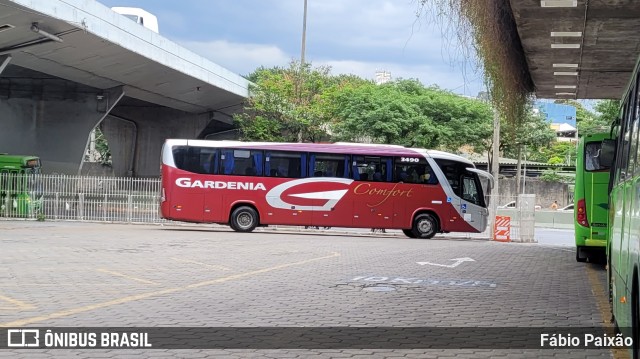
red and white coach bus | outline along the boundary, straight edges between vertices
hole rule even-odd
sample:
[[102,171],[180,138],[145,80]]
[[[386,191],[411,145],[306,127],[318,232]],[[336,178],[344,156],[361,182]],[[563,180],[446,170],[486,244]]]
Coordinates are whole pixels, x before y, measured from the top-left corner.
[[275,225],[401,229],[408,236],[414,238],[430,238],[440,232],[482,232],[486,229],[488,214],[480,178],[492,179],[488,173],[475,169],[473,163],[459,156],[443,152],[397,146],[341,143],[330,144],[272,143],[168,139],[162,149],[162,178],[161,213],[163,218],[191,222],[228,224],[236,231],[249,232],[258,226]]

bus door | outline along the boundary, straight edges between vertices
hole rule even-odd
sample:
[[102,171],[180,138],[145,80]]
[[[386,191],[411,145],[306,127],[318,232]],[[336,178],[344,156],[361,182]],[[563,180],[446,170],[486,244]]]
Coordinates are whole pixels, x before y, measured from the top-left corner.
[[[403,188],[408,192],[408,184],[394,183],[392,176],[392,168],[393,162],[391,157],[367,156],[353,156],[352,167],[352,178],[356,181],[353,192],[353,208],[351,216],[353,220],[353,225],[359,227],[382,228],[389,228],[397,226],[396,221],[400,218],[404,218],[404,213],[407,203],[408,195],[402,196],[392,196],[391,194]],[[402,215],[398,216],[396,211],[401,211]]]
[[197,186],[173,186],[164,190],[171,191],[167,194],[170,199],[170,216],[172,219],[188,221],[196,221],[200,222],[209,220],[204,216],[205,200],[210,201],[209,195],[212,190],[204,188],[202,184],[206,177],[202,175],[211,174],[213,170],[210,166],[214,163],[210,155],[215,154],[215,150],[191,146],[177,146],[173,148],[173,155],[178,168],[191,173],[188,177],[190,183],[198,181],[201,184]]
[[310,168],[309,173],[315,177],[326,178],[326,180],[319,179],[317,183],[313,194],[318,198],[312,214],[312,225],[323,227],[349,227],[353,225],[353,218],[352,207],[345,197],[349,187],[350,179],[350,172],[349,168],[350,156],[338,154],[310,154]]
[[443,221],[444,230],[463,231],[467,230],[465,223],[471,226],[476,230],[480,232],[485,231],[488,219],[488,214],[479,177],[479,173],[490,179],[491,175],[483,171],[478,170],[474,168],[468,168],[466,164],[454,161],[442,159],[437,159],[436,162],[440,168],[450,188],[450,193],[447,188],[447,200],[450,204],[449,209],[450,213],[449,222],[447,223]]
[[488,209],[485,207],[484,198],[478,175],[467,170],[462,176],[461,180],[462,184],[461,192],[460,213],[464,221],[468,223],[476,229],[483,232],[487,225],[488,215]]
[[265,151],[264,176],[268,191],[265,198],[267,205],[261,213],[261,224],[281,224],[307,226],[311,225],[313,212],[310,207],[313,203],[308,197],[316,190],[312,183],[307,183],[308,157],[306,153],[286,151]]
[[592,237],[604,240],[607,234],[608,205],[609,200],[608,196],[609,178],[609,167],[600,164],[600,155],[602,144],[601,140],[596,142],[589,142],[585,144],[584,167],[583,177],[585,206],[587,210],[587,218],[592,230]]

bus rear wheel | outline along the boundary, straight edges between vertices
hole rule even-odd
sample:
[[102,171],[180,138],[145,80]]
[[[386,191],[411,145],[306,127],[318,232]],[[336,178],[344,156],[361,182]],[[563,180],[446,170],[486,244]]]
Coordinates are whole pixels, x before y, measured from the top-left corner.
[[408,229],[404,229],[402,230],[405,235],[410,238],[416,238],[416,237],[412,230]]
[[433,237],[436,233],[438,229],[438,223],[434,216],[428,213],[424,213],[419,215],[415,217],[413,225],[412,230],[413,235],[417,238],[429,239]]
[[247,206],[242,206],[237,208],[232,212],[230,220],[230,225],[233,230],[240,232],[251,232],[256,228],[259,223],[259,219],[258,214],[254,208]]
[[588,256],[586,252],[582,246],[577,246],[576,249],[576,261],[579,262],[586,262],[588,258]]

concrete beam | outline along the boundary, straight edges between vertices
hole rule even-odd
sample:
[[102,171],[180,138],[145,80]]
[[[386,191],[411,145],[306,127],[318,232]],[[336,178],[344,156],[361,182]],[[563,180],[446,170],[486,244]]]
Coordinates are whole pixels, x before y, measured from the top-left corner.
[[12,58],[11,55],[7,55],[9,54],[0,56],[0,76],[4,70],[8,65]]

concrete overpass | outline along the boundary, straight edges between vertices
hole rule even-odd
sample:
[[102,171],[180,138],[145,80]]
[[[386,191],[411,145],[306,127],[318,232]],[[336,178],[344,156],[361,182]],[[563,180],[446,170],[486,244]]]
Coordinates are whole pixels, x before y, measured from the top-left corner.
[[640,51],[640,1],[634,0],[510,0],[509,2],[515,23],[512,36],[519,37],[528,68],[523,73],[522,81],[526,81],[528,76],[533,81],[536,95],[540,98],[601,99],[620,99],[627,86]]
[[158,174],[160,148],[164,139],[170,137],[199,138],[231,128],[231,115],[240,109],[243,101],[249,94],[247,80],[145,28],[93,0],[0,0],[0,152],[32,154],[40,156],[47,172],[78,173],[90,131],[100,123],[111,147],[115,175],[153,176]]

